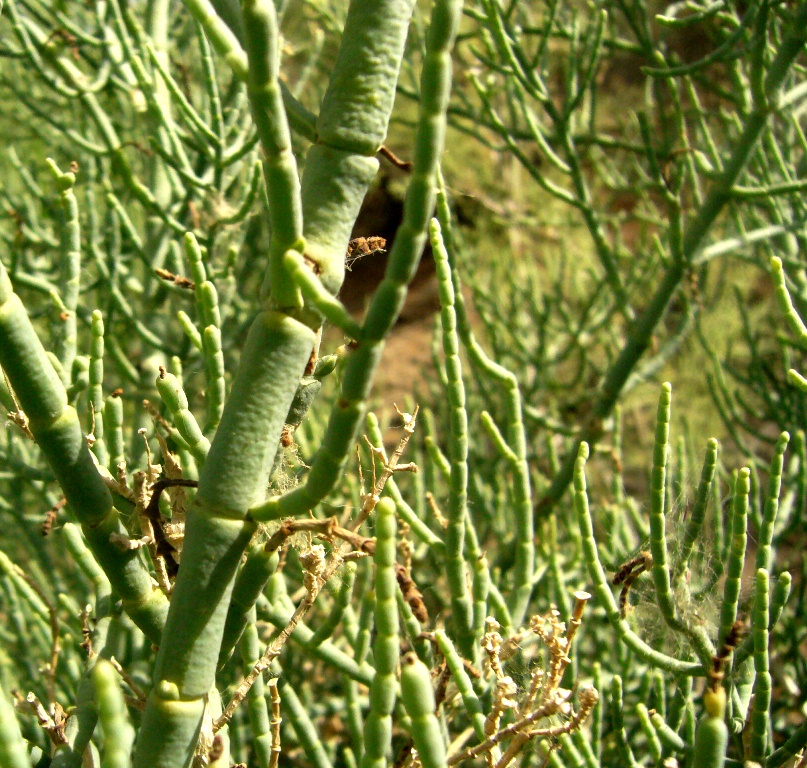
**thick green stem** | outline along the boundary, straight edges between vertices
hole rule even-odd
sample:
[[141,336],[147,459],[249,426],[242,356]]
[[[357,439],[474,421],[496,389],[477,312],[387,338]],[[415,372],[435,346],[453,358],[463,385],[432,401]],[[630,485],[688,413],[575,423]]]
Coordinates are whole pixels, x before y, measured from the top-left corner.
[[135,755],[134,768],[175,768],[188,765],[192,759],[207,694],[213,683],[236,571],[256,526],[245,514],[262,497],[289,407],[316,339],[312,329],[280,313],[262,311],[255,320],[244,347],[236,379],[200,477],[198,491],[187,517],[182,563],[176,582],[164,635],[171,640],[161,645],[157,656],[154,686],[148,700]]

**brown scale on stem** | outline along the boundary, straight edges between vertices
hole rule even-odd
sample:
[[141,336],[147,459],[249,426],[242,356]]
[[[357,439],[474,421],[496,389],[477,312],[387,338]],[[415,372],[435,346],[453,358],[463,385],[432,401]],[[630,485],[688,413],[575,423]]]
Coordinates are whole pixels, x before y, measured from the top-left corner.
[[729,630],[719,650],[712,659],[712,667],[708,672],[709,684],[712,690],[717,690],[725,676],[724,669],[726,662],[743,637],[746,631],[745,622],[737,619]]
[[414,615],[422,625],[429,623],[429,614],[423,599],[423,595],[411,577],[409,570],[403,565],[396,563],[395,568],[396,578],[404,599],[410,607]]
[[652,556],[650,552],[646,551],[642,551],[635,557],[627,561],[621,565],[612,578],[612,585],[617,586],[622,585],[622,589],[620,593],[619,602],[620,615],[624,618],[628,611],[630,589],[638,577],[652,567]]

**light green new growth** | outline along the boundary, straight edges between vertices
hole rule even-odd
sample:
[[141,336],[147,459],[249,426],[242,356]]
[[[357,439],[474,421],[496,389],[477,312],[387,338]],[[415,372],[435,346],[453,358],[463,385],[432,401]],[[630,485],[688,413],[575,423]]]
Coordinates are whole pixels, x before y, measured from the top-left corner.
[[720,768],[724,767],[729,738],[728,729],[724,721],[724,715],[726,703],[726,693],[722,686],[718,685],[716,689],[708,688],[704,694],[703,699],[704,713],[697,726],[692,756],[692,768]]
[[186,441],[189,450],[200,468],[204,465],[210,448],[210,442],[203,434],[195,418],[189,408],[187,397],[176,377],[162,368],[156,382],[156,387],[172,418],[173,422],[182,438]]
[[25,741],[22,736],[16,714],[13,707],[6,697],[6,694],[0,686],[0,768],[31,768]]
[[401,699],[411,721],[410,732],[419,759],[424,768],[446,768],[446,749],[438,719],[435,713],[435,702],[431,679],[428,667],[413,654],[409,652],[401,661]]
[[93,678],[98,705],[100,723],[104,733],[102,768],[128,768],[130,764],[130,755],[135,733],[129,721],[125,702],[120,688],[119,675],[112,665],[107,660],[100,660],[94,667]]

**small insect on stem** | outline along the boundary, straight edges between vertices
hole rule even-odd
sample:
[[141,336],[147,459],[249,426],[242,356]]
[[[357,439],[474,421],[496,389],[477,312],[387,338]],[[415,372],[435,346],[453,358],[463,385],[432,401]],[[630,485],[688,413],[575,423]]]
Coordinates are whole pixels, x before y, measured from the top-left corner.
[[361,237],[353,239],[348,243],[348,247],[345,259],[345,267],[349,272],[355,262],[366,256],[384,252],[386,244],[386,239],[378,236],[373,236],[369,237]]
[[622,564],[612,578],[612,585],[617,586],[622,585],[619,601],[620,615],[624,618],[627,612],[628,606],[629,593],[633,584],[640,575],[652,567],[652,556],[650,552],[643,550],[638,555]]
[[62,499],[55,504],[47,513],[41,528],[42,536],[48,536],[50,533],[59,513],[60,509],[66,505],[66,498],[62,497]]
[[409,161],[406,161],[398,157],[394,152],[384,145],[382,145],[378,151],[378,153],[398,169],[406,171],[411,171],[413,167],[413,163]]
[[195,285],[194,281],[184,276],[175,274],[165,269],[157,268],[154,271],[156,275],[167,282],[175,284],[177,287],[188,290],[195,290]]

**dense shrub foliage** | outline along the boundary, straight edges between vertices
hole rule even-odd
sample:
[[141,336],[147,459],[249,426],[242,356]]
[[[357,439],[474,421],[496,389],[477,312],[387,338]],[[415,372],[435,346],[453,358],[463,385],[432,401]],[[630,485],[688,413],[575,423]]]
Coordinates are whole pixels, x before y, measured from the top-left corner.
[[[807,458],[803,353],[807,348],[804,228],[807,3],[765,0],[674,3],[470,0],[296,0],[100,0],[94,3],[6,0],[0,4],[0,90],[6,110],[0,182],[0,398],[8,415],[0,451],[0,766],[420,766],[696,766],[805,764]],[[406,371],[407,411],[373,399],[373,381],[426,249],[439,300],[430,371]],[[339,300],[345,273],[358,259],[386,265],[361,314]],[[372,206],[395,177],[406,187],[397,232],[373,231]]]

